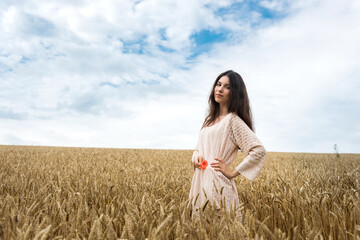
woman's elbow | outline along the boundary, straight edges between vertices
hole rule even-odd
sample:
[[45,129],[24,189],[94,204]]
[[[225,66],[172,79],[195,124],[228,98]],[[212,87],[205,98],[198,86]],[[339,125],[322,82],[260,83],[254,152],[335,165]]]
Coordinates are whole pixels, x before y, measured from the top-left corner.
[[256,152],[257,158],[261,161],[265,161],[267,153],[267,152],[264,146],[263,145],[259,145],[256,149],[257,154]]
[[262,145],[258,145],[251,150],[257,153],[256,154],[256,155],[264,157],[266,157],[267,153],[267,152],[264,146]]
[[267,152],[264,146],[261,146],[261,152],[264,158],[266,158]]

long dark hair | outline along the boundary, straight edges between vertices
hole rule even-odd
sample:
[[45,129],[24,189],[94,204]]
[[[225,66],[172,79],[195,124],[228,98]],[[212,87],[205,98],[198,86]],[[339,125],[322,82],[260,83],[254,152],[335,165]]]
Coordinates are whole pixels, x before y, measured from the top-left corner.
[[250,129],[254,131],[252,118],[252,114],[249,100],[245,84],[242,78],[238,73],[231,70],[221,73],[216,79],[214,83],[208,100],[209,106],[209,110],[208,115],[205,119],[202,128],[211,125],[219,115],[220,108],[219,104],[215,100],[215,95],[214,90],[220,78],[224,76],[228,76],[230,83],[230,96],[228,106],[228,112],[230,113],[234,112],[245,122]]

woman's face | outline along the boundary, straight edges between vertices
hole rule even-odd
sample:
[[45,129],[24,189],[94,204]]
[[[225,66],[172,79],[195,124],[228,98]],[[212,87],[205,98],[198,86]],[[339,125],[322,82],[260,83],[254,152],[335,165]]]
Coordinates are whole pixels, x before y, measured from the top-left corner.
[[214,89],[214,93],[215,101],[220,104],[225,105],[223,104],[227,105],[229,101],[230,97],[230,81],[228,77],[226,76],[222,76],[218,81]]

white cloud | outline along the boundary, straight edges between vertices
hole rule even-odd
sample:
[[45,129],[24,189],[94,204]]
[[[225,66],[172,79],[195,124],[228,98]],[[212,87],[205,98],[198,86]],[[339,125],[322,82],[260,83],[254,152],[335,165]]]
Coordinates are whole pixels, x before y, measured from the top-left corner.
[[277,11],[286,11],[288,6],[290,5],[290,1],[278,0],[264,0],[259,2],[259,5],[265,8],[266,8]]
[[[238,1],[158,1],[147,0],[136,3],[132,1],[89,1],[85,3],[69,1],[55,2],[31,1],[3,4],[0,13],[0,86],[0,141],[4,144],[24,144],[103,147],[192,148],[195,144],[198,131],[202,123],[207,105],[207,99],[212,83],[220,72],[230,69],[238,71],[246,82],[254,112],[257,133],[269,151],[297,151],[330,152],[333,144],[337,143],[342,151],[355,152],[360,130],[356,120],[359,116],[356,110],[360,105],[357,93],[360,61],[360,28],[353,23],[359,22],[360,8],[358,2],[349,0],[340,3],[336,1],[261,1],[262,7],[282,13],[284,18],[264,20],[262,13],[247,8],[219,11]],[[211,50],[200,55],[194,59],[188,59],[195,47],[190,35],[205,29],[216,30],[226,29],[232,33],[228,41],[215,44]],[[160,45],[170,51],[161,51]]]

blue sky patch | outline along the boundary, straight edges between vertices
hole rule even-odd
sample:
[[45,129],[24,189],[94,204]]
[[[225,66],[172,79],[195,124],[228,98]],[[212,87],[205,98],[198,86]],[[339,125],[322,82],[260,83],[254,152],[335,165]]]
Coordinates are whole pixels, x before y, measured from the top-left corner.
[[268,19],[277,20],[282,18],[286,16],[285,12],[281,12],[270,9],[259,5],[258,2],[251,1],[247,1],[246,4],[247,4],[247,8],[252,11],[255,11],[261,14],[261,15],[264,19]]
[[159,34],[161,38],[161,40],[167,40],[166,33],[166,28],[163,28],[159,29]]
[[138,39],[133,41],[124,41],[120,39],[118,40],[122,41],[123,45],[123,53],[144,54],[145,51],[143,50],[146,48],[147,44],[145,40],[146,40],[146,36],[143,36]]
[[[225,18],[225,17],[229,17],[235,20],[244,21],[244,22],[248,21],[252,18],[252,14],[255,12],[260,13],[263,20],[278,20],[283,18],[286,17],[286,12],[282,12],[263,7],[263,6],[259,5],[259,1],[255,1],[247,0],[246,1],[234,3],[227,7],[221,8],[215,11],[215,15]],[[259,23],[254,23],[250,22],[251,25],[256,25]]]
[[170,48],[165,47],[161,45],[158,45],[158,47],[162,52],[171,53],[175,52],[175,50]]
[[195,44],[195,46],[192,52],[193,54],[189,58],[193,58],[205,52],[208,52],[215,43],[218,43],[226,41],[229,34],[229,32],[224,29],[223,29],[219,31],[213,31],[206,29],[202,30],[202,31],[192,34],[190,38]]
[[225,40],[226,40],[226,32],[220,32],[220,33],[206,29],[192,35],[191,38],[192,39],[194,40],[196,45],[198,46],[202,45],[209,44],[216,42],[221,42]]

